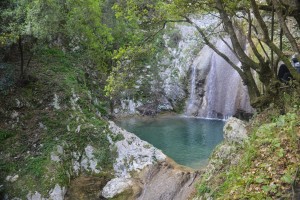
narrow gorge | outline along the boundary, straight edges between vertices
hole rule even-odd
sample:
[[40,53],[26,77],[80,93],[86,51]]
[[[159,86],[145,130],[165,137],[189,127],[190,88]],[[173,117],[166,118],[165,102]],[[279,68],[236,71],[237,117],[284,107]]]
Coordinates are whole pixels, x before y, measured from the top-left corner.
[[57,0],[45,1],[23,0],[1,0],[0,7],[0,200],[178,200],[300,199],[300,70],[300,3],[296,0],[251,0],[239,1],[211,0],[196,1],[180,0],[169,1],[159,0]]

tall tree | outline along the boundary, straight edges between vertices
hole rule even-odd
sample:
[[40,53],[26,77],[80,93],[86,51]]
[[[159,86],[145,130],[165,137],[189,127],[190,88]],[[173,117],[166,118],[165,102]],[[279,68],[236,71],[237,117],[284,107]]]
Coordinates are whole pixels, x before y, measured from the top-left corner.
[[[265,11],[267,7],[273,6],[279,23],[276,25],[281,27],[285,36],[287,37],[293,52],[298,53],[298,46],[294,36],[288,28],[282,14],[288,12],[280,1],[275,0],[269,1],[269,4],[254,0],[239,1],[219,0],[191,1],[183,0],[167,1],[143,1],[143,3],[133,0],[126,4],[121,1],[120,10],[128,18],[138,18],[141,25],[148,25],[155,32],[157,25],[162,27],[169,22],[187,22],[194,26],[201,36],[205,43],[209,46],[234,68],[240,75],[245,85],[247,85],[251,102],[254,107],[259,107],[264,106],[273,101],[274,103],[278,98],[278,89],[279,85],[277,80],[276,67],[272,59],[271,52],[274,52],[277,58],[283,61],[288,67],[296,82],[300,83],[300,76],[292,65],[288,56],[281,50],[280,46],[279,39],[272,37],[277,35],[270,31],[272,24],[264,20],[264,16],[271,15],[270,10]],[[224,41],[224,31],[226,37],[230,38],[232,46],[232,50],[241,63],[241,67],[236,66],[224,53],[219,51],[218,49],[210,39],[208,32],[197,25],[193,20],[193,15],[198,14],[204,14],[206,13],[213,13],[219,17],[223,27],[219,36]],[[241,42],[238,32],[242,33],[243,35],[247,36],[247,41],[253,53],[249,55],[245,50],[243,42]],[[258,84],[262,84],[266,90],[260,91],[258,88]],[[258,74],[260,82],[255,80],[254,73]],[[147,8],[143,13],[141,8]]]
[[[81,55],[85,55],[86,59],[90,60],[96,68],[102,71],[107,71],[112,55],[112,44],[113,38],[111,34],[111,29],[102,23],[102,12],[104,0],[88,0],[84,1],[78,0],[32,1],[34,0],[7,0],[4,8],[0,15],[3,20],[1,26],[1,31],[0,35],[9,37],[11,41],[19,46],[20,64],[20,77],[24,78],[25,70],[24,70],[26,62],[24,56],[32,53],[25,52],[34,48],[24,48],[24,43],[28,44],[35,40],[35,49],[46,46],[51,47],[55,46],[64,50],[81,53]],[[30,61],[30,56],[28,60]]]

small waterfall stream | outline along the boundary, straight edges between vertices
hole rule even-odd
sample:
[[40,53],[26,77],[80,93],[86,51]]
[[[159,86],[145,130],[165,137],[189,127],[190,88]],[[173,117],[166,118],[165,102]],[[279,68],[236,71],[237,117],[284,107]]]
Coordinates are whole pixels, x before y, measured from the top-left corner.
[[188,115],[192,115],[193,114],[188,112],[193,110],[193,107],[197,106],[196,105],[196,72],[197,64],[193,63],[192,65],[191,76],[190,93],[186,110],[186,112]]
[[[249,113],[253,111],[250,105],[247,89],[243,84],[239,75],[226,61],[211,49],[205,46],[201,51],[198,57],[196,58],[191,66],[190,91],[189,98],[187,102],[185,115],[190,116],[194,116],[206,118],[217,118],[225,119],[235,114],[239,110]],[[216,44],[219,50],[227,55],[236,65],[240,66],[241,64],[234,54],[222,40],[218,40]],[[203,78],[206,82],[202,85],[197,83]],[[206,59],[210,59],[209,62],[204,59],[202,63],[200,57],[203,59],[203,53]],[[226,42],[230,43],[229,38]]]

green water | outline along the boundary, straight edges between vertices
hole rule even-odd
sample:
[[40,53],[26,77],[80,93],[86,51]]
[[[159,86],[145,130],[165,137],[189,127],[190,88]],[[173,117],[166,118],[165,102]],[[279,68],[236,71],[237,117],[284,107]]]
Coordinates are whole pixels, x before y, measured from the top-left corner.
[[115,122],[120,126],[125,129],[136,134],[140,138],[150,143],[154,146],[160,149],[167,155],[179,164],[191,167],[197,169],[207,164],[207,160],[215,146],[219,144],[223,139],[222,129],[224,125],[224,121],[214,120],[210,120],[194,118],[176,117],[161,117],[157,118],[136,118],[124,119],[121,121]]

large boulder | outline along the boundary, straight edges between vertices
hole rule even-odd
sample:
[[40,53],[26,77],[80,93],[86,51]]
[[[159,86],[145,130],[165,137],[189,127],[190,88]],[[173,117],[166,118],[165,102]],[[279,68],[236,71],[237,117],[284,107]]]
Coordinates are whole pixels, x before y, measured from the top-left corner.
[[142,140],[135,135],[119,127],[113,122],[109,120],[109,128],[113,135],[123,138],[121,140],[114,142],[109,138],[111,144],[111,148],[117,152],[117,157],[114,163],[114,167],[115,173],[117,177],[123,177],[127,178],[131,177],[130,172],[141,171],[147,166],[155,163],[164,161],[167,158],[165,154],[161,153],[163,152],[147,142]]
[[107,198],[112,198],[125,191],[131,189],[133,185],[133,181],[131,179],[125,178],[115,178],[111,180],[110,180],[103,189],[102,191],[102,195],[103,197],[109,199]]
[[229,143],[236,143],[243,144],[248,138],[246,127],[246,125],[243,121],[233,117],[229,118],[225,125],[223,129],[224,133],[224,139]]

